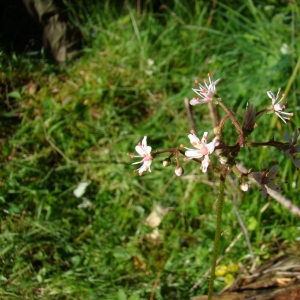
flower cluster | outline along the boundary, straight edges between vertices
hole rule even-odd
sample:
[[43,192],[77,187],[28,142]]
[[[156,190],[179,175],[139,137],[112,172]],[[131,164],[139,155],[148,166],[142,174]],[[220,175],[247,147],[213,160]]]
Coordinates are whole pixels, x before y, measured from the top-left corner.
[[195,149],[192,149],[186,148],[188,151],[185,152],[186,157],[190,159],[197,158],[202,158],[204,155],[204,159],[202,161],[202,167],[201,165],[202,172],[206,172],[210,162],[209,155],[214,152],[215,147],[219,144],[218,138],[214,138],[212,142],[208,143],[207,144],[207,140],[208,132],[204,132],[203,136],[201,140],[196,136],[193,130],[192,129],[191,134],[188,135],[188,136],[193,147],[194,145]]
[[193,98],[190,102],[191,105],[194,105],[207,103],[211,101],[216,93],[216,87],[217,83],[222,79],[220,78],[215,81],[212,81],[211,78],[210,74],[208,74],[209,82],[209,84],[208,85],[205,79],[204,81],[204,85],[201,85],[197,79],[194,83],[199,84],[199,88],[198,89],[194,88],[192,89],[196,94],[200,96],[200,98]]
[[[300,152],[300,146],[297,142],[300,132],[300,128],[296,131],[292,137],[286,134],[282,137],[288,142],[286,143],[278,142],[273,139],[266,142],[254,142],[247,140],[250,135],[257,127],[256,123],[261,116],[265,113],[269,114],[274,112],[285,124],[293,116],[293,112],[285,112],[285,107],[282,103],[285,98],[284,93],[280,98],[280,87],[276,95],[269,91],[266,93],[272,102],[268,107],[258,112],[252,103],[247,103],[246,110],[244,116],[243,123],[241,123],[216,94],[216,85],[220,82],[220,78],[214,81],[208,73],[208,81],[204,80],[204,84],[200,84],[198,80],[195,81],[200,87],[191,89],[200,97],[190,99],[190,105],[197,105],[211,102],[218,105],[226,114],[222,119],[214,131],[216,135],[211,142],[207,142],[208,131],[204,132],[203,136],[200,140],[192,129],[188,137],[193,148],[188,148],[181,145],[184,150],[173,148],[157,151],[151,154],[152,148],[147,145],[147,138],[145,135],[142,141],[135,148],[138,155],[127,154],[132,158],[139,157],[143,159],[132,164],[143,164],[134,171],[141,175],[146,171],[151,172],[151,165],[154,158],[169,151],[170,155],[162,161],[164,167],[170,166],[173,158],[176,163],[175,173],[178,177],[184,174],[184,170],[180,162],[179,155],[184,155],[184,161],[193,160],[201,164],[200,168],[205,174],[211,162],[210,157],[216,148],[220,149],[219,160],[225,166],[221,168],[213,168],[214,171],[220,172],[226,168],[231,168],[239,178],[241,184],[240,187],[243,191],[247,191],[249,186],[245,179],[252,178],[258,182],[260,186],[260,191],[263,197],[268,197],[267,188],[277,191],[283,190],[278,185],[273,182],[273,179],[278,176],[278,165],[273,166],[269,171],[264,163],[263,171],[257,172],[241,172],[236,165],[236,159],[243,145],[256,147],[263,146],[271,146],[283,150],[287,158],[292,160],[297,169],[300,169],[300,161],[295,155]],[[222,132],[225,123],[228,118],[235,127],[238,136],[235,144],[231,145],[225,144]]]
[[[292,112],[285,112],[285,105],[282,103],[285,98],[284,94],[280,97],[280,87],[276,95],[267,90],[268,97],[272,100],[271,104],[259,111],[254,107],[253,103],[248,101],[242,124],[240,120],[239,114],[235,114],[222,100],[217,94],[216,85],[220,82],[220,78],[214,81],[208,73],[208,82],[204,79],[204,84],[200,84],[198,80],[194,82],[200,86],[192,89],[198,96],[191,99],[190,104],[195,105],[208,103],[210,114],[213,119],[214,131],[215,137],[208,144],[208,131],[205,131],[200,140],[193,129],[188,135],[192,148],[185,147],[182,143],[179,148],[172,148],[155,151],[151,154],[152,148],[147,145],[147,138],[145,135],[142,141],[135,148],[138,155],[127,154],[132,158],[139,157],[143,159],[133,164],[143,164],[136,171],[140,176],[147,170],[151,172],[150,168],[153,160],[159,155],[168,153],[168,155],[162,162],[163,167],[167,167],[173,164],[176,165],[175,170],[175,176],[182,176],[185,170],[181,164],[180,155],[184,155],[183,162],[192,161],[199,164],[203,173],[207,172],[209,166],[212,171],[220,174],[220,179],[217,215],[217,225],[215,238],[214,253],[218,253],[218,243],[220,240],[220,236],[222,213],[226,184],[226,176],[233,174],[237,177],[240,187],[243,192],[247,192],[249,189],[248,179],[253,179],[259,186],[259,190],[263,198],[269,197],[268,192],[295,215],[300,216],[300,209],[288,200],[282,201],[278,199],[273,191],[280,192],[283,190],[275,180],[278,176],[279,167],[277,163],[269,169],[263,162],[263,170],[255,172],[249,171],[242,165],[238,163],[240,152],[247,147],[273,147],[284,152],[285,156],[291,160],[298,170],[300,169],[300,161],[295,155],[300,152],[300,143],[297,144],[300,133],[300,128],[291,136],[284,134],[283,138],[288,142],[283,142],[275,141],[274,139],[259,141],[251,140],[249,137],[257,127],[256,122],[265,114],[270,114],[275,113],[285,124],[290,120],[290,116],[294,116]],[[250,245],[249,237],[247,237],[247,231],[237,210],[237,204],[233,203],[240,224],[246,237],[247,241],[253,261],[256,261]],[[215,166],[211,163],[210,156],[216,150],[218,158],[219,166]],[[211,276],[209,294],[209,300],[212,296],[214,281],[214,276]],[[211,274],[217,274],[215,269],[217,257],[214,255]],[[195,124],[192,114],[188,111],[189,124]],[[224,132],[226,127],[229,122],[235,130]],[[222,109],[224,114],[218,114],[218,109]],[[229,132],[233,135],[228,138]],[[218,116],[222,116],[219,122]],[[194,129],[194,125],[190,126]]]
[[153,149],[149,146],[147,146],[147,138],[145,135],[141,143],[140,141],[137,146],[135,148],[136,152],[140,155],[132,155],[128,153],[128,155],[132,158],[136,157],[140,157],[143,158],[142,160],[134,163],[132,164],[136,164],[143,163],[143,165],[138,169],[134,171],[139,173],[138,174],[141,176],[143,172],[148,170],[150,173],[151,171],[150,167],[153,159],[151,155],[151,150]]
[[277,116],[281,118],[281,120],[285,123],[287,123],[286,120],[290,120],[291,119],[287,116],[293,116],[293,113],[288,113],[284,111],[285,107],[285,106],[280,104],[280,103],[285,97],[284,93],[280,99],[279,100],[279,96],[281,89],[282,88],[279,88],[277,93],[276,96],[270,91],[267,92],[268,97],[272,99],[272,104],[267,108],[267,112],[274,112]]

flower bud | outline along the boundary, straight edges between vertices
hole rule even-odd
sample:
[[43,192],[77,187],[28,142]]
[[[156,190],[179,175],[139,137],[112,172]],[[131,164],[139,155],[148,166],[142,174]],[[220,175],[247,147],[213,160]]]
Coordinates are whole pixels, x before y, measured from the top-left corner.
[[171,159],[169,158],[167,158],[162,161],[164,162],[162,162],[164,167],[170,166],[171,164]]
[[249,187],[248,183],[244,182],[240,185],[240,189],[245,192],[248,191]]
[[242,127],[243,132],[247,137],[253,130],[255,125],[256,119],[257,121],[256,114],[256,110],[253,105],[253,103],[247,103],[246,111],[245,114]]
[[180,166],[175,169],[175,174],[178,176],[182,176],[180,175],[184,174],[184,169]]
[[226,164],[228,160],[229,159],[225,156],[219,156],[219,160],[221,164]]
[[214,128],[213,131],[215,135],[219,136],[221,133],[220,127],[218,126]]
[[213,145],[216,147],[220,145],[219,137],[217,135],[212,141]]

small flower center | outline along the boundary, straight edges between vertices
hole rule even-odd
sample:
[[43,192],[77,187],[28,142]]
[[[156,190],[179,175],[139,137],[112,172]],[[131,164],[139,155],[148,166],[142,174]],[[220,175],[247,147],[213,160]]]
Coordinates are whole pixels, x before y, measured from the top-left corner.
[[262,177],[261,182],[263,184],[268,184],[270,181],[270,179],[266,177]]
[[152,159],[152,157],[148,155],[145,155],[142,161],[144,162],[147,161],[151,161]]
[[198,153],[204,155],[205,155],[209,154],[209,151],[207,147],[203,146],[199,149]]

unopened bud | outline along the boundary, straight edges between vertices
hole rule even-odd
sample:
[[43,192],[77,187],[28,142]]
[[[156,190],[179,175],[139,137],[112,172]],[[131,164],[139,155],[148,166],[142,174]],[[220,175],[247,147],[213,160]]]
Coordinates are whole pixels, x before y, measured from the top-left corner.
[[214,128],[213,131],[215,135],[219,136],[221,134],[221,130],[219,126],[218,126]]
[[247,137],[253,131],[255,124],[256,120],[258,119],[256,115],[256,110],[253,105],[253,103],[247,103],[246,111],[245,114],[242,127],[243,132]]
[[184,169],[180,166],[181,167],[177,167],[175,170],[175,174],[178,176],[182,176],[180,175],[184,174]]
[[212,140],[212,144],[213,143],[215,147],[219,146],[220,144],[219,138],[217,136]]
[[171,159],[169,158],[167,158],[163,160],[163,166],[166,167],[171,165]]
[[245,192],[248,191],[249,187],[248,183],[244,182],[240,185],[241,190]]
[[225,156],[219,156],[219,160],[221,164],[226,164],[228,160],[229,159]]

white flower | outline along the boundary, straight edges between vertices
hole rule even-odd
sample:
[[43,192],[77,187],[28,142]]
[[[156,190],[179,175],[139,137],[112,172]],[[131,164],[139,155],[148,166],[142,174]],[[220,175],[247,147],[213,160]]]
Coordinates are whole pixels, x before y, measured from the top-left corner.
[[270,170],[267,169],[265,164],[264,163],[264,168],[262,172],[254,172],[252,173],[253,177],[260,185],[260,191],[263,197],[266,198],[267,198],[268,194],[266,188],[267,187],[277,192],[283,190],[273,182],[273,179],[278,176],[277,174],[279,169],[278,165],[274,165]]
[[196,94],[200,96],[200,98],[193,98],[190,102],[191,105],[195,105],[200,104],[207,103],[211,101],[216,93],[216,84],[222,79],[220,78],[215,81],[212,81],[211,78],[210,74],[208,74],[209,82],[209,84],[208,85],[205,79],[204,81],[204,85],[201,85],[198,81],[197,79],[195,82],[200,85],[198,89],[194,88],[192,89]]
[[190,132],[192,133],[187,136],[189,137],[191,144],[197,149],[193,149],[185,148],[189,150],[185,152],[186,156],[191,159],[196,158],[202,158],[204,155],[204,158],[202,162],[202,166],[201,168],[203,172],[206,172],[210,162],[209,155],[213,152],[215,148],[219,143],[219,142],[216,137],[215,139],[214,137],[213,141],[207,144],[207,138],[208,132],[204,132],[203,137],[201,141],[200,140],[194,133],[193,131]]
[[281,89],[279,88],[277,93],[276,96],[270,91],[267,92],[268,97],[272,99],[272,103],[269,108],[269,110],[267,107],[267,111],[273,110],[277,116],[281,118],[281,120],[285,123],[287,123],[286,120],[290,120],[290,118],[286,116],[292,116],[295,114],[291,113],[284,112],[285,106],[280,104],[279,104],[285,97],[284,93],[280,99],[281,100],[278,100],[280,92]]
[[289,146],[288,150],[285,151],[285,155],[289,158],[292,159],[293,162],[296,167],[296,168],[300,168],[300,162],[296,157],[294,154],[300,152],[300,144],[297,144],[297,140],[300,133],[298,128],[294,134],[292,139],[288,134],[284,134],[283,137],[283,138],[289,142]]
[[128,154],[131,158],[136,157],[140,157],[144,158],[140,161],[133,163],[134,164],[143,163],[143,165],[138,169],[134,171],[137,172],[138,172],[140,176],[141,176],[143,172],[148,170],[150,173],[151,171],[150,167],[153,159],[151,155],[151,150],[153,149],[149,146],[147,146],[147,138],[145,135],[141,143],[140,141],[137,146],[135,148],[136,152],[140,155],[132,155]]
[[240,189],[245,192],[248,191],[249,187],[248,183],[246,182],[242,182],[240,186]]

